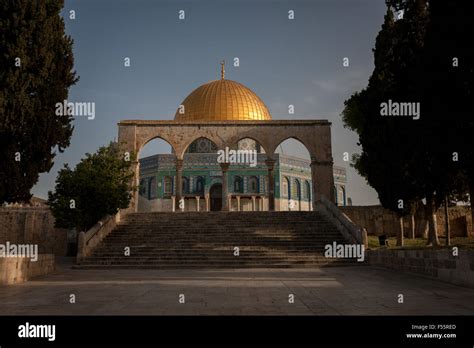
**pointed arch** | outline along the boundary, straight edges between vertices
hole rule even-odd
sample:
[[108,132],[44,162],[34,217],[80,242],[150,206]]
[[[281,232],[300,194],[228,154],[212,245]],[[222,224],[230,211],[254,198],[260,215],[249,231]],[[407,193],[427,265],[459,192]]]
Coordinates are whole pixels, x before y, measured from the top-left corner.
[[244,141],[249,140],[255,142],[257,153],[267,153],[266,148],[267,145],[262,144],[258,139],[258,138],[253,135],[248,135],[239,134],[239,135],[234,137],[229,141],[228,146],[231,148],[238,148],[239,144],[240,144]]
[[269,152],[271,149],[271,153],[273,153],[277,152],[279,147],[284,143],[288,143],[288,141],[293,141],[299,143],[305,150],[308,154],[308,158],[311,158],[311,150],[310,152],[311,147],[307,144],[300,138],[298,136],[292,135],[288,135],[290,136],[286,136],[279,139],[275,139],[273,148],[269,149]]
[[191,141],[185,148],[184,153],[216,153],[218,149],[218,147],[215,142],[210,139],[207,137],[200,136]]

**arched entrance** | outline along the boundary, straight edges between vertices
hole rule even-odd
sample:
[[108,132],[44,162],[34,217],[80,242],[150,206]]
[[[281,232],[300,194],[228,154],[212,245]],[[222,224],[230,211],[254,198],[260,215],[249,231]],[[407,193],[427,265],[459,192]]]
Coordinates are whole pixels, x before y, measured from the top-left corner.
[[210,210],[213,211],[218,211],[222,210],[222,184],[218,183],[215,183],[210,189]]

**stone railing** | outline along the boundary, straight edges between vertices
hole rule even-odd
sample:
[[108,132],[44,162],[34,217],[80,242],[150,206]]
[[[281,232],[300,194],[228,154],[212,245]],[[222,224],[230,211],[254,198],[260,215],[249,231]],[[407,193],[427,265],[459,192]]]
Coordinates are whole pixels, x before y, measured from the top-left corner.
[[320,212],[328,218],[335,225],[345,238],[348,241],[355,243],[364,245],[366,249],[368,247],[367,232],[366,230],[356,225],[352,221],[347,215],[340,211],[338,207],[333,203],[323,196],[316,202],[316,210]]
[[454,284],[474,288],[474,250],[467,249],[467,250],[460,249],[455,257],[452,249],[436,250],[394,250],[381,249],[377,250],[369,250],[367,254],[368,265],[387,268],[398,271],[418,274]]
[[79,233],[78,240],[78,245],[77,262],[82,261],[85,257],[90,256],[92,252],[97,246],[116,226],[120,221],[122,212],[120,211],[113,216],[109,215],[105,217],[98,222],[90,229],[86,232],[83,231]]
[[51,273],[55,270],[55,258],[54,254],[38,254],[38,259],[33,262],[31,258],[25,257],[10,257],[0,258],[0,286],[20,283],[25,282],[34,277],[35,277]]

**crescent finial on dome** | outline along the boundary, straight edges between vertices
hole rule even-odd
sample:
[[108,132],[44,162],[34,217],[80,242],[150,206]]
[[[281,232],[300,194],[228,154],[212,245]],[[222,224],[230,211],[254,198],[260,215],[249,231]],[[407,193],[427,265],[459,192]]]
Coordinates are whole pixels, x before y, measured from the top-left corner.
[[225,70],[224,66],[225,64],[225,60],[222,60],[221,65],[221,79],[224,79],[225,77]]

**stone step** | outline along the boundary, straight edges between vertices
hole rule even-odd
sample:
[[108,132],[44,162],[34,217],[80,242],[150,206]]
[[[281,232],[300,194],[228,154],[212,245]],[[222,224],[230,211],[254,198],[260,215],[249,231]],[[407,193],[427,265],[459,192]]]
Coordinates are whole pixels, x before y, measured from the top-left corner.
[[198,270],[230,269],[235,269],[244,268],[248,269],[269,268],[273,269],[312,268],[341,267],[354,267],[354,265],[347,264],[334,264],[330,263],[322,265],[304,264],[298,265],[276,264],[263,266],[256,264],[251,264],[238,266],[232,265],[221,265],[217,266],[206,264],[195,264],[176,266],[178,265],[164,265],[160,266],[154,265],[78,265],[71,267],[75,269],[92,270],[124,270],[128,269],[145,270],[190,270],[194,269]]
[[[235,246],[204,246],[194,247],[189,245],[177,248],[172,248],[159,246],[155,247],[136,247],[130,246],[130,251],[135,254],[171,253],[175,254],[196,253],[223,253],[234,252]],[[323,254],[325,251],[325,246],[321,245],[322,246],[312,245],[299,247],[291,246],[293,247],[277,246],[274,247],[270,246],[262,246],[258,245],[252,246],[244,245],[246,246],[238,246],[240,253],[276,253],[315,254]],[[123,254],[125,246],[112,246],[106,245],[94,250],[98,253],[114,253]]]
[[[288,223],[293,222],[297,223],[306,222],[312,222],[324,224],[331,223],[324,218],[315,217],[307,218],[292,218],[288,217],[280,218],[271,217],[263,218],[253,218],[243,217],[239,219],[237,218],[216,219],[211,221],[222,223],[226,223],[233,224],[241,222],[258,223]],[[137,223],[145,222],[148,223],[158,223],[162,222],[171,223],[183,223],[204,224],[211,225],[210,220],[188,219],[167,219],[163,218],[149,219],[142,218],[138,219],[131,219],[127,217],[121,221],[120,224]]]
[[314,264],[318,263],[322,264],[330,262],[338,262],[343,263],[347,262],[352,263],[357,263],[357,261],[350,260],[344,261],[341,260],[337,261],[332,261],[313,259],[277,259],[272,258],[262,259],[247,259],[239,260],[219,259],[197,258],[191,258],[186,260],[164,259],[141,259],[131,260],[109,259],[93,259],[86,261],[80,264],[158,264],[156,265],[165,264],[202,263],[212,263],[216,264],[223,263],[235,264],[258,263],[262,265],[270,264],[276,262],[284,262],[289,264],[296,263],[303,263],[310,262]]
[[289,268],[287,269],[296,268],[312,268],[335,267],[353,267],[355,266],[360,267],[364,265],[356,265],[348,263],[333,263],[321,264],[304,263],[300,264],[274,263],[267,265],[263,265],[256,263],[251,263],[242,265],[220,264],[219,265],[213,264],[202,264],[194,263],[178,265],[174,264],[170,265],[136,265],[124,264],[116,265],[108,264],[100,265],[96,264],[92,265],[76,265],[72,267],[76,269],[95,270],[105,270],[103,269],[111,270],[115,269],[119,270],[124,269],[158,269],[162,270],[185,269],[227,269],[250,268]]
[[271,237],[288,236],[299,237],[297,236],[314,237],[342,236],[335,231],[306,231],[301,233],[296,230],[292,231],[264,231],[258,230],[250,232],[229,231],[229,230],[219,232],[209,231],[192,231],[194,230],[184,231],[180,230],[176,231],[160,231],[142,230],[140,231],[129,230],[125,231],[114,231],[114,236],[133,236],[138,235],[142,237],[167,237],[172,236],[177,237],[177,236],[193,238],[196,236],[211,237],[219,236],[224,237],[230,237],[234,236],[251,238],[260,237]]
[[305,224],[301,226],[294,225],[288,226],[284,226],[276,225],[275,227],[267,226],[251,226],[243,228],[242,226],[236,228],[227,225],[218,227],[208,226],[184,226],[168,225],[164,224],[159,226],[154,227],[150,225],[138,226],[118,226],[116,231],[128,231],[132,230],[139,231],[141,230],[146,231],[161,231],[159,232],[167,231],[180,232],[178,231],[196,232],[200,231],[207,232],[217,232],[221,233],[225,232],[229,233],[233,232],[250,233],[257,231],[268,232],[273,232],[277,233],[282,232],[293,232],[297,231],[306,232],[311,232],[313,233],[327,231],[339,231],[332,226],[326,226],[320,227],[309,224]]
[[336,235],[322,236],[318,235],[314,236],[282,235],[271,236],[265,235],[246,236],[232,235],[227,236],[219,235],[202,235],[196,234],[195,236],[169,235],[162,236],[144,235],[139,235],[129,234],[131,235],[115,236],[110,236],[106,237],[106,240],[113,241],[122,241],[120,240],[129,241],[138,240],[142,241],[159,242],[167,241],[171,243],[187,242],[192,241],[211,241],[217,243],[221,243],[228,244],[235,240],[239,241],[256,242],[269,241],[285,242],[320,241],[343,240],[340,235]]
[[138,236],[141,238],[145,237],[164,238],[172,237],[177,238],[177,237],[186,238],[204,237],[209,238],[220,237],[225,238],[236,237],[253,239],[251,238],[274,237],[299,237],[320,238],[324,238],[338,236],[342,235],[338,233],[325,233],[321,231],[317,233],[303,233],[301,234],[296,232],[290,233],[274,233],[252,232],[251,234],[247,233],[217,233],[195,232],[190,231],[186,233],[184,232],[171,233],[149,232],[142,232],[128,231],[110,235],[108,236],[129,237]]
[[187,233],[166,234],[154,233],[135,233],[131,232],[109,235],[109,238],[119,239],[123,238],[128,239],[141,239],[145,238],[153,240],[165,240],[169,238],[172,238],[176,240],[187,240],[185,239],[194,240],[195,238],[204,239],[211,239],[218,238],[224,240],[232,238],[237,239],[255,240],[270,239],[282,239],[280,238],[289,239],[287,238],[302,240],[302,239],[315,240],[319,239],[326,240],[333,238],[341,238],[340,234],[331,233],[326,235],[322,234],[299,234],[295,233],[287,234],[289,233],[281,234],[269,234],[257,233],[252,235],[244,234],[225,234]]
[[[288,246],[280,244],[267,244],[263,247],[258,248],[258,245],[254,245],[251,250],[252,245],[244,245],[240,243],[235,243],[235,244],[223,246],[198,246],[194,247],[194,250],[202,252],[207,252],[221,250],[233,250],[236,246],[242,251],[248,251],[253,250],[262,252],[269,249],[300,252],[309,251],[324,251],[327,244],[299,245],[290,245]],[[180,250],[184,250],[193,248],[192,244],[157,245],[155,246],[139,246],[128,243],[122,244],[108,244],[99,246],[96,250],[98,252],[103,252],[112,251],[123,252],[126,247],[130,248],[130,250],[136,253],[149,252],[154,252]]]
[[[328,261],[327,259],[306,257],[293,258],[282,256],[281,258],[269,257],[252,257],[235,259],[227,258],[219,258],[190,256],[187,258],[178,260],[174,257],[166,258],[145,258],[141,257],[132,259],[128,258],[123,258],[93,257],[82,263],[86,263],[139,263],[156,263],[158,264],[167,262],[168,263],[174,263],[178,264],[183,263],[192,263],[200,261],[215,262],[220,263],[218,262],[237,263],[258,262],[262,264],[270,262],[270,263],[278,261],[291,263],[296,262],[317,262],[321,263],[332,262],[336,261]],[[339,260],[336,262],[357,262],[357,260],[349,259],[351,260]]]
[[325,250],[326,244],[322,243],[318,244],[313,243],[309,244],[300,243],[300,244],[248,244],[239,243],[223,244],[201,243],[173,244],[153,244],[144,245],[121,243],[109,243],[105,242],[96,249],[95,250],[105,251],[109,250],[114,251],[119,251],[123,252],[124,248],[127,247],[138,252],[170,252],[198,251],[202,252],[217,251],[224,251],[233,250],[237,247],[242,251],[259,251],[259,252],[272,250],[279,251],[292,252],[290,251],[301,252],[307,250],[313,250],[317,249],[321,250]]
[[258,225],[237,225],[233,226],[228,224],[216,226],[212,226],[202,225],[204,226],[184,224],[183,225],[173,224],[158,224],[154,225],[150,224],[122,225],[118,225],[117,231],[128,230],[175,230],[198,231],[202,231],[203,227],[210,231],[226,231],[230,230],[235,231],[249,232],[257,230],[268,231],[303,231],[301,232],[309,231],[336,230],[332,225],[317,225],[309,223],[305,223],[300,225],[297,224],[285,225],[276,224],[272,225],[268,224]]
[[294,257],[317,257],[319,254],[321,258],[324,258],[323,251],[295,251],[291,252],[283,251],[240,251],[239,256],[234,256],[233,250],[213,251],[195,251],[173,252],[166,251],[162,252],[140,252],[132,253],[128,256],[125,256],[123,252],[101,252],[93,254],[92,256],[107,257],[121,257],[125,258],[136,257],[164,257],[168,256],[173,257],[180,256],[193,255],[211,257],[223,256],[226,257],[254,257],[266,256],[271,257],[275,256]]
[[273,267],[277,265],[285,267],[310,265],[314,267],[319,267],[328,265],[351,266],[359,266],[358,264],[350,262],[313,262],[309,261],[295,262],[277,262],[273,260],[270,262],[264,262],[260,261],[256,262],[251,261],[238,263],[231,263],[227,261],[220,262],[208,262],[200,260],[197,260],[192,262],[174,263],[167,263],[163,262],[159,263],[154,262],[150,263],[145,262],[133,263],[98,263],[98,262],[87,264],[78,264],[83,267],[100,265],[107,266],[135,266],[139,268],[142,266],[149,266],[158,268],[167,267],[174,267],[178,268],[187,266],[204,265],[209,268],[216,268],[227,267],[238,268],[245,267],[260,268]]
[[315,229],[304,229],[300,230],[296,228],[290,229],[258,229],[258,228],[246,230],[223,229],[219,230],[191,229],[167,229],[163,228],[152,230],[154,229],[148,229],[144,227],[139,229],[120,229],[116,230],[118,235],[123,234],[127,235],[131,232],[153,235],[152,234],[160,235],[167,234],[173,235],[180,234],[184,235],[188,234],[217,235],[243,235],[241,236],[250,235],[248,236],[257,235],[280,235],[284,234],[319,235],[339,234],[338,230],[328,229],[319,230]]
[[284,257],[280,259],[272,257],[242,258],[243,257],[225,258],[218,258],[200,257],[192,256],[194,257],[185,258],[178,260],[174,258],[130,258],[132,257],[122,258],[92,257],[82,262],[81,264],[100,263],[109,263],[114,264],[121,263],[119,264],[126,263],[132,264],[139,263],[154,263],[158,264],[163,263],[174,263],[178,264],[187,263],[191,263],[203,261],[211,263],[231,263],[236,264],[240,263],[257,262],[263,264],[275,262],[297,263],[300,262],[326,263],[331,262],[348,262],[357,263],[357,259],[341,259],[315,258],[308,257],[290,258]]

